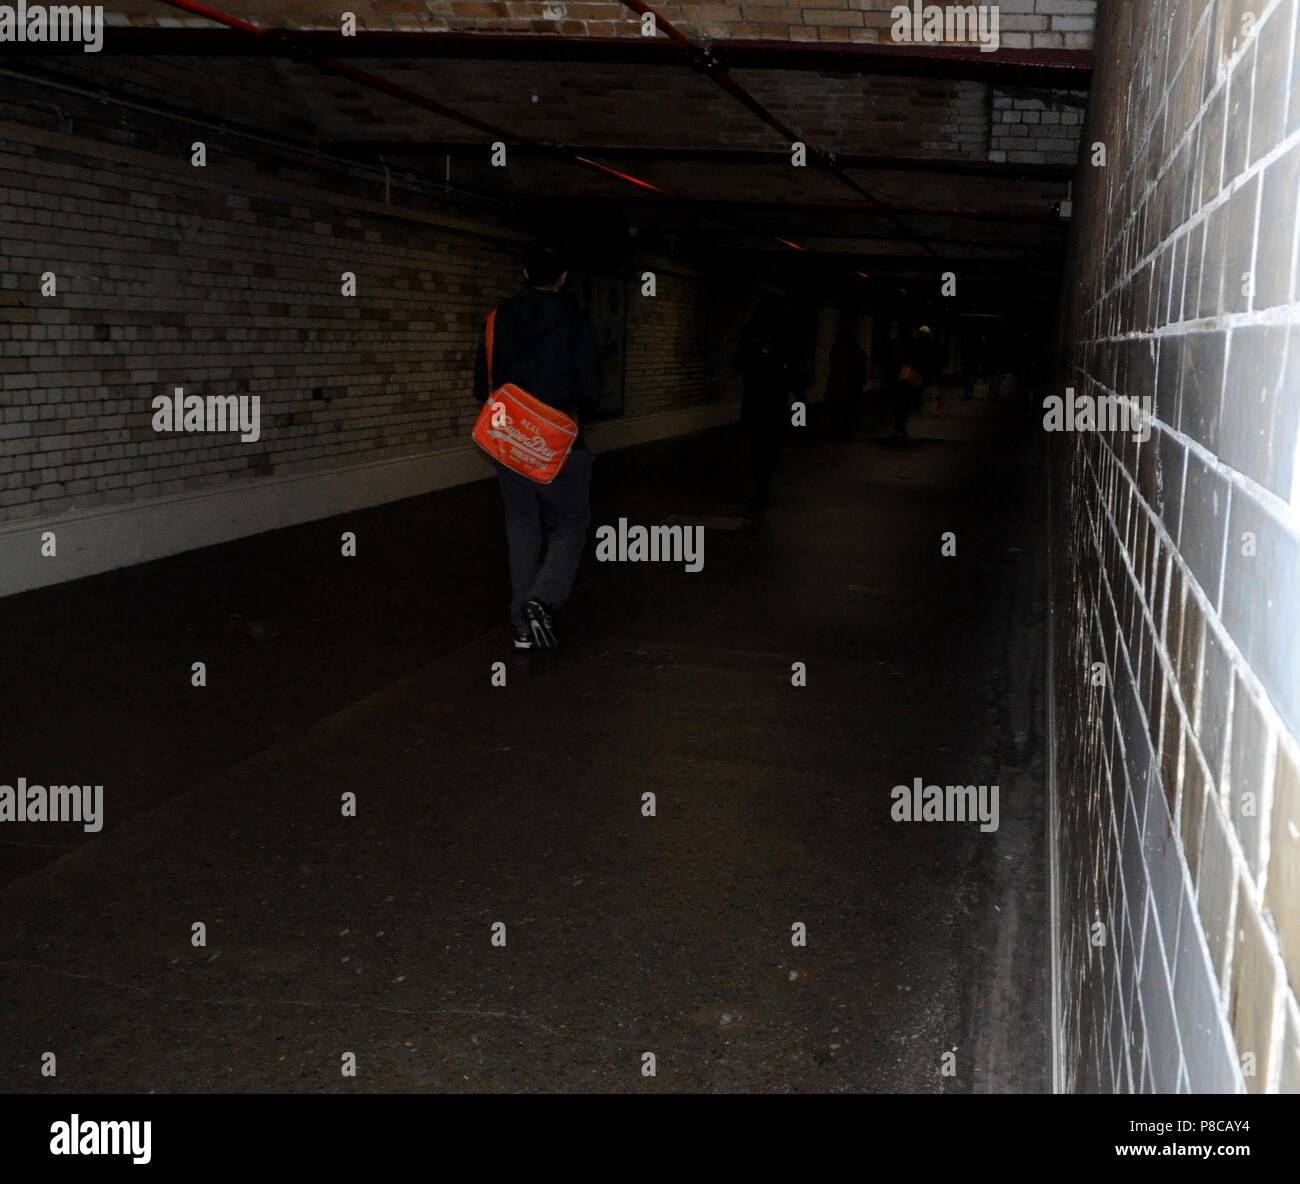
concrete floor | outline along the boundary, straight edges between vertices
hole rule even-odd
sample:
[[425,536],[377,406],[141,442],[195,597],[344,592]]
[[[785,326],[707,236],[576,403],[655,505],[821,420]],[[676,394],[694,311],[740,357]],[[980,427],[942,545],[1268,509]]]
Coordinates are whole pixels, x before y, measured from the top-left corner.
[[[809,430],[791,442],[766,519],[706,530],[705,568],[587,562],[567,617],[561,655],[512,655],[498,622],[506,588],[497,491],[487,482],[7,600],[2,780],[103,782],[108,823],[97,837],[67,826],[0,826],[0,1089],[7,1091],[1036,1091],[1048,1088],[1040,495],[1035,434],[1005,406],[949,400],[903,444],[873,434],[878,418],[845,442]],[[745,457],[732,429],[597,458],[594,522],[745,514]],[[914,779],[1000,785],[1001,827],[890,821],[890,789]],[[358,532],[359,558],[339,558],[341,530]],[[208,662],[209,687],[189,686],[194,660]],[[958,556],[940,557],[941,532],[957,533]],[[57,1078],[39,1075],[44,1051],[57,1053]],[[507,662],[508,686],[489,685],[496,660]],[[790,686],[794,661],[807,663],[807,687]],[[807,948],[791,946],[792,923],[807,924]],[[341,817],[340,796],[357,794],[357,817]],[[641,816],[643,793],[657,794],[657,817]],[[508,926],[505,949],[489,942],[495,921]],[[202,921],[208,945],[191,946],[191,924]],[[345,1052],[357,1056],[356,1078],[339,1073]],[[642,1076],[643,1053],[656,1054],[657,1076]],[[947,1051],[955,1051],[955,1077],[939,1073]]]

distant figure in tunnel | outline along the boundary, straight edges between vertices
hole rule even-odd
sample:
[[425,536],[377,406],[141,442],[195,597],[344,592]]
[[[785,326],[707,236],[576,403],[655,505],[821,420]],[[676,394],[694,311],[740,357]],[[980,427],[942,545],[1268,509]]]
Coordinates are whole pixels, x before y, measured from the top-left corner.
[[853,415],[867,379],[866,357],[856,340],[847,319],[842,324],[830,352],[825,396],[831,410],[833,429],[838,436],[845,437],[851,434]]
[[[589,495],[593,455],[580,432],[563,469],[548,486],[539,484],[494,461],[504,505],[512,589],[510,615],[517,650],[556,646],[554,615],[570,596],[586,541],[590,517]],[[495,328],[492,382],[498,387],[510,382],[579,421],[598,407],[602,398],[599,350],[594,330],[578,303],[560,293],[569,276],[565,262],[556,248],[536,243],[526,250],[523,272],[525,290],[498,306]],[[485,337],[481,335],[475,365],[474,394],[481,403],[490,397]]]
[[771,479],[779,462],[786,431],[789,425],[791,399],[800,387],[800,376],[794,351],[794,343],[784,304],[775,296],[765,295],[744,331],[732,366],[743,378],[741,421],[750,438],[755,510],[765,510],[770,498]]
[[893,433],[896,438],[907,439],[907,420],[919,400],[924,380],[922,350],[913,330],[902,329],[893,349],[894,359],[891,366],[893,377],[889,388],[893,414]]

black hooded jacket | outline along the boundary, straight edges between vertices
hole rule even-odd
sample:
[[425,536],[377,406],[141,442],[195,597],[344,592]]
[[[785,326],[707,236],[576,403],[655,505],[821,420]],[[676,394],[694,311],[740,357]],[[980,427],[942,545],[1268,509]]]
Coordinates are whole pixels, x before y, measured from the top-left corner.
[[[500,304],[496,318],[492,382],[495,388],[511,382],[544,402],[578,420],[595,411],[602,398],[601,365],[596,337],[590,322],[576,302],[559,293],[529,288]],[[477,401],[485,402],[489,394],[484,328],[480,333],[475,367],[474,390]]]

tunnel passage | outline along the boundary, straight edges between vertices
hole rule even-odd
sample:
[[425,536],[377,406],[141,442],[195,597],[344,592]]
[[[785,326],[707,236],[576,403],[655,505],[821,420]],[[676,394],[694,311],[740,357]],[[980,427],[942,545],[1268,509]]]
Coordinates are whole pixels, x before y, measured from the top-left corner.
[[[969,26],[913,29],[886,5],[404,4],[381,16],[287,16],[268,3],[122,0],[97,51],[35,39],[6,46],[0,142],[3,363],[0,409],[0,579],[8,677],[0,795],[3,994],[21,1020],[0,1033],[7,1090],[930,1092],[1276,1092],[1296,1089],[1297,521],[1295,3],[1231,2],[1023,0]],[[511,649],[538,636],[513,610],[499,480],[471,440],[485,314],[518,298],[526,248],[553,243],[591,338],[592,397],[576,415],[592,461],[590,524],[555,655]],[[49,818],[57,784],[103,783],[103,829]],[[780,387],[780,431],[755,420],[755,390]],[[336,1051],[360,1043],[360,1074],[340,1076]],[[43,1080],[37,1061],[54,1044],[68,1069]],[[502,357],[528,336],[505,316]]]
[[[274,555],[241,543],[151,565],[83,611],[159,648],[137,679],[151,688],[193,647],[179,627],[213,602],[198,590],[223,567],[251,581],[221,598],[266,628],[265,640],[222,646],[228,664],[210,683],[223,725],[172,696],[143,690],[136,712],[192,739],[198,784],[120,822],[98,842],[9,884],[4,939],[6,998],[27,1017],[0,1036],[6,1064],[20,1063],[34,1031],[56,1047],[83,1048],[74,1068],[80,1090],[337,1089],[319,1051],[339,1044],[358,1053],[361,1088],[563,1091],[961,1092],[1047,1088],[1041,731],[1022,737],[1041,675],[1042,606],[1031,556],[1041,558],[1022,425],[946,414],[915,448],[818,437],[792,457],[769,527],[710,532],[700,573],[661,563],[604,566],[588,556],[558,662],[504,652],[495,617],[472,625],[473,599],[464,591],[446,603],[460,637],[437,631],[419,656],[386,656],[419,668],[348,707],[292,731],[236,765],[223,765],[229,722],[275,715],[282,679],[258,689],[260,673],[289,663],[318,699],[359,697],[367,672],[339,666],[361,646],[348,632],[392,569],[357,573],[329,590],[338,607],[309,627],[293,606],[320,579],[314,555],[333,546],[338,520],[299,527]],[[730,428],[603,456],[597,521],[727,514],[747,473]],[[419,521],[439,554],[498,524],[495,489],[484,483],[373,511],[357,533],[366,547],[395,541]],[[891,821],[889,789],[912,778],[1000,786],[1000,826]],[[955,562],[907,546],[913,532],[954,528],[967,549]],[[388,610],[402,617],[428,605],[427,576],[410,556],[400,566],[412,582]],[[208,918],[207,947],[188,958],[166,936]],[[163,640],[149,610],[163,585],[181,600]],[[486,589],[501,559],[493,553],[465,573]],[[940,1077],[940,1057],[954,1048],[970,1072]],[[357,818],[340,827],[339,793],[357,794]],[[654,479],[665,465],[688,475],[670,489]],[[122,792],[131,764],[123,752],[111,782]],[[659,1059],[653,1080],[639,1074],[645,1050]],[[507,686],[492,686],[492,663],[505,660]],[[793,663],[807,668],[807,687],[791,687]],[[91,1050],[77,1033],[88,1027],[105,1035]],[[66,753],[73,766],[93,765],[95,753]],[[504,949],[489,942],[494,923],[504,924]]]

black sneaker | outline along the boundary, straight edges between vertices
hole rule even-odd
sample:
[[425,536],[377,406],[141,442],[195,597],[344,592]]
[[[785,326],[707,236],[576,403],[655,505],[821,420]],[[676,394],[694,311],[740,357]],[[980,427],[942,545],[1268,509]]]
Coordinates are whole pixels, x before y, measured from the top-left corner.
[[540,600],[528,600],[524,606],[524,613],[530,627],[533,642],[540,648],[555,648],[558,644],[554,630],[551,609]]
[[514,649],[518,651],[524,651],[533,649],[534,642],[531,637],[522,633],[516,633],[513,642]]

